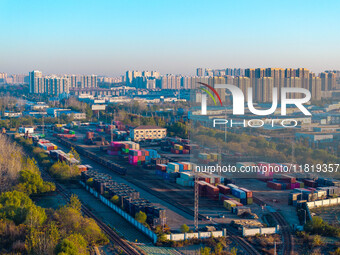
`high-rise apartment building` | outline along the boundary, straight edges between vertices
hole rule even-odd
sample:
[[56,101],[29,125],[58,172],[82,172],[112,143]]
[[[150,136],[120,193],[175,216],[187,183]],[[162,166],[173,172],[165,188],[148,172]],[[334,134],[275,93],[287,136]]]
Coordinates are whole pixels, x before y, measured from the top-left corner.
[[321,100],[321,78],[319,77],[315,77],[315,75],[314,74],[310,74],[309,81],[309,91],[311,92],[311,96],[312,100]]
[[204,76],[203,68],[197,68],[196,71],[196,75],[199,77]]
[[69,94],[70,79],[66,77],[49,76],[44,78],[45,94],[49,95],[58,96],[61,94]]
[[0,83],[6,83],[7,79],[7,73],[0,73]]
[[45,93],[44,83],[42,75],[42,72],[37,70],[35,70],[29,73],[29,91],[30,93],[39,94]]
[[157,80],[158,85],[156,86],[162,89],[168,89],[177,90],[181,88],[181,76],[171,75],[167,75],[165,76],[161,76],[159,80]]
[[96,88],[97,86],[97,75],[83,75],[81,78],[81,83],[80,87],[83,88]]

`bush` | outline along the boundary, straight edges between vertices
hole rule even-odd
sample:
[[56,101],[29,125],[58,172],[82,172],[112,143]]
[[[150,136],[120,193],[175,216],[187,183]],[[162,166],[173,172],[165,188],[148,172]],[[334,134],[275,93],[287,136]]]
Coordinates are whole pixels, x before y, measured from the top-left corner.
[[314,216],[311,221],[307,222],[307,223],[305,226],[305,231],[312,234],[316,234],[324,236],[340,237],[340,229],[330,225],[326,222],[324,222],[322,218],[317,216]]
[[189,232],[190,229],[189,228],[186,224],[183,224],[180,228],[180,229],[182,233],[186,233]]
[[80,174],[77,167],[75,166],[71,166],[67,164],[64,162],[56,162],[50,167],[49,171],[52,176],[62,181],[64,181],[72,179],[80,175]]
[[80,255],[84,255],[87,254],[86,248],[87,246],[87,244],[84,238],[79,234],[71,234],[71,235],[66,238],[65,238],[58,244],[57,249],[57,254]]
[[119,201],[119,197],[116,195],[115,195],[109,200],[112,200],[110,201],[116,205],[118,205]]
[[91,187],[93,186],[93,178],[89,178],[86,182],[87,185]]
[[146,222],[147,216],[144,212],[141,211],[135,214],[135,219],[139,222],[143,224]]

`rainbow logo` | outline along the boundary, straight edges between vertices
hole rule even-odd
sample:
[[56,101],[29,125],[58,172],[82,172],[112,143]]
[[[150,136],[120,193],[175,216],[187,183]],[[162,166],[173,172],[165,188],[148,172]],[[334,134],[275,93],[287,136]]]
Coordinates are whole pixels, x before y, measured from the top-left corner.
[[[201,82],[197,82],[200,84],[210,89],[217,97],[221,105],[222,106],[223,106],[222,103],[220,96],[215,89],[211,86],[207,84]],[[216,106],[217,104],[217,103],[212,93],[208,90],[204,88],[200,87],[199,89],[200,89],[205,92],[211,97],[215,104]]]

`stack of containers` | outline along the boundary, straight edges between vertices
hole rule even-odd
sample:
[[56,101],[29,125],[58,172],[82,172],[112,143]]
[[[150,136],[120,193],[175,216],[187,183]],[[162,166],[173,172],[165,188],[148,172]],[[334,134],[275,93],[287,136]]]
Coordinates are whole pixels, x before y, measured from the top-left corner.
[[223,203],[224,207],[228,210],[231,211],[232,209],[232,207],[236,207],[236,203],[235,202],[237,201],[229,200],[224,200]]
[[227,184],[227,186],[226,188],[229,188],[231,195],[227,194],[228,190],[227,189],[226,191],[223,185],[219,185],[218,187],[220,187],[220,190],[225,191],[223,195],[220,195],[220,199],[222,200],[226,199],[230,200],[234,200],[242,204],[250,204],[253,202],[252,199],[252,192],[249,190],[242,188],[239,187],[233,184]]
[[238,189],[232,189],[231,192],[232,190],[232,195],[236,197],[237,198],[239,198],[241,203],[244,204],[248,203],[247,202],[247,197],[245,192],[240,189],[236,188]]
[[205,187],[205,191],[204,196],[208,197],[210,199],[214,200],[218,200],[219,198],[219,189],[215,186],[208,183],[207,183]]
[[171,150],[172,153],[179,154],[183,154],[183,148],[184,150],[183,146],[178,144],[174,144],[173,148]]
[[126,141],[114,141],[116,142],[111,142],[110,146],[107,151],[109,155],[116,155],[125,154],[125,155],[129,154],[129,150],[139,150],[139,144],[137,143]]
[[164,174],[165,172],[166,174],[167,165],[163,164],[157,164],[156,167],[156,175],[163,176]]
[[57,150],[58,147],[54,144],[50,143],[42,143],[38,142],[38,146],[47,151],[56,150]]
[[199,160],[203,163],[209,163],[210,161],[210,154],[204,153],[199,153],[198,156]]
[[123,146],[123,142],[111,142],[110,146],[107,151],[108,154],[111,155],[119,155],[121,150]]
[[140,149],[139,144],[134,142],[128,141],[124,142],[122,144],[122,151],[121,149],[122,154],[129,154],[129,150],[131,149],[134,150],[138,150]]
[[151,159],[160,158],[160,156],[156,150],[150,149],[145,149],[145,151],[148,151],[148,154],[145,159],[146,162],[149,163],[151,162]]
[[267,187],[268,187],[275,190],[281,190],[282,188],[282,184],[280,183],[275,182],[271,181],[268,181],[267,183]]
[[176,179],[176,183],[182,186],[193,187],[194,185],[194,175],[191,173],[186,172],[182,172],[181,174],[180,172],[180,177]]
[[130,149],[129,152],[129,164],[134,165],[141,165],[145,162],[146,156],[150,155],[149,154],[149,152],[145,150],[138,150]]
[[180,165],[176,163],[171,162],[171,164],[170,162],[167,166],[167,173],[179,172],[180,170]]
[[166,172],[167,166],[166,164],[157,164],[156,167],[157,170],[162,170],[160,171]]
[[221,154],[215,153],[211,153],[210,156],[210,161],[213,162],[218,162],[221,158]]
[[184,146],[184,150],[187,150],[190,154],[190,151],[195,150],[193,149],[197,149],[200,147],[196,144],[185,144]]
[[219,189],[219,193],[220,193],[224,195],[230,194],[231,192],[231,191],[230,187],[224,186],[226,185],[218,184],[217,186]]
[[338,180],[333,179],[329,178],[325,178],[319,177],[317,180],[317,182],[318,186],[322,186],[326,187],[329,186],[333,186],[340,187],[340,181]]
[[160,158],[151,158],[151,163],[155,165],[160,164],[166,164],[164,165],[168,164],[169,160],[168,159]]
[[293,190],[292,193],[289,194],[288,204],[291,205],[296,206],[298,201],[302,200],[302,192],[300,192],[297,190]]
[[238,188],[246,193],[246,203],[242,203],[245,204],[249,205],[253,203],[253,196],[252,191],[248,190],[249,189],[241,188],[242,187]]
[[310,187],[316,188],[317,186],[317,182],[313,180],[306,179],[303,181],[305,186]]

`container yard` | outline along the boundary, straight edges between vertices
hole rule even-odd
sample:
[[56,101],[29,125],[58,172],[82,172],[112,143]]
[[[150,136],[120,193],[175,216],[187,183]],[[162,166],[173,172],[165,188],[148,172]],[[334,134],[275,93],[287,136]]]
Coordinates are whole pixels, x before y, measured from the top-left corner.
[[[188,149],[190,153],[195,146],[190,145],[190,141],[186,144],[178,139],[166,139],[157,145],[133,142],[123,139],[115,140],[108,142],[111,138],[111,132],[98,132],[93,127],[77,130],[74,136],[69,138],[55,135],[55,139],[67,148],[74,147],[81,156],[88,158],[108,169],[112,174],[103,171],[113,178],[110,182],[105,179],[105,185],[99,185],[97,180],[93,182],[93,187],[108,198],[114,194],[119,194],[119,206],[131,215],[139,210],[144,211],[148,216],[148,224],[152,225],[164,220],[157,219],[149,207],[164,208],[167,212],[166,221],[173,230],[178,231],[181,223],[185,222],[192,230],[193,226],[192,220],[194,204],[193,190],[195,175],[193,171],[196,166],[189,162],[189,154],[183,151]],[[315,195],[303,195],[294,189],[322,188],[315,185],[316,180],[309,178],[300,178],[290,175],[265,171],[260,171],[256,174],[259,180],[249,180],[241,179],[231,180],[229,176],[206,173],[198,173],[197,177],[199,181],[199,211],[200,219],[212,217],[216,223],[226,224],[244,217],[248,219],[256,219],[262,215],[261,207],[254,203],[259,198],[279,210],[284,210],[285,217],[289,217],[294,225],[299,222],[293,204],[315,198]],[[202,163],[212,164],[221,160],[221,155],[203,150],[197,154]],[[282,168],[284,164],[275,164],[263,162],[235,162],[236,167],[251,167],[255,166],[265,168],[273,167]],[[119,193],[119,186],[123,182],[137,193],[125,187],[128,193]],[[82,175],[92,172],[85,165],[77,166]],[[120,180],[113,183],[115,173],[121,174]],[[205,226],[210,222],[199,220],[200,226]],[[291,197],[290,192],[299,194]],[[322,180],[326,184],[330,180]],[[324,188],[330,187],[325,185]]]

